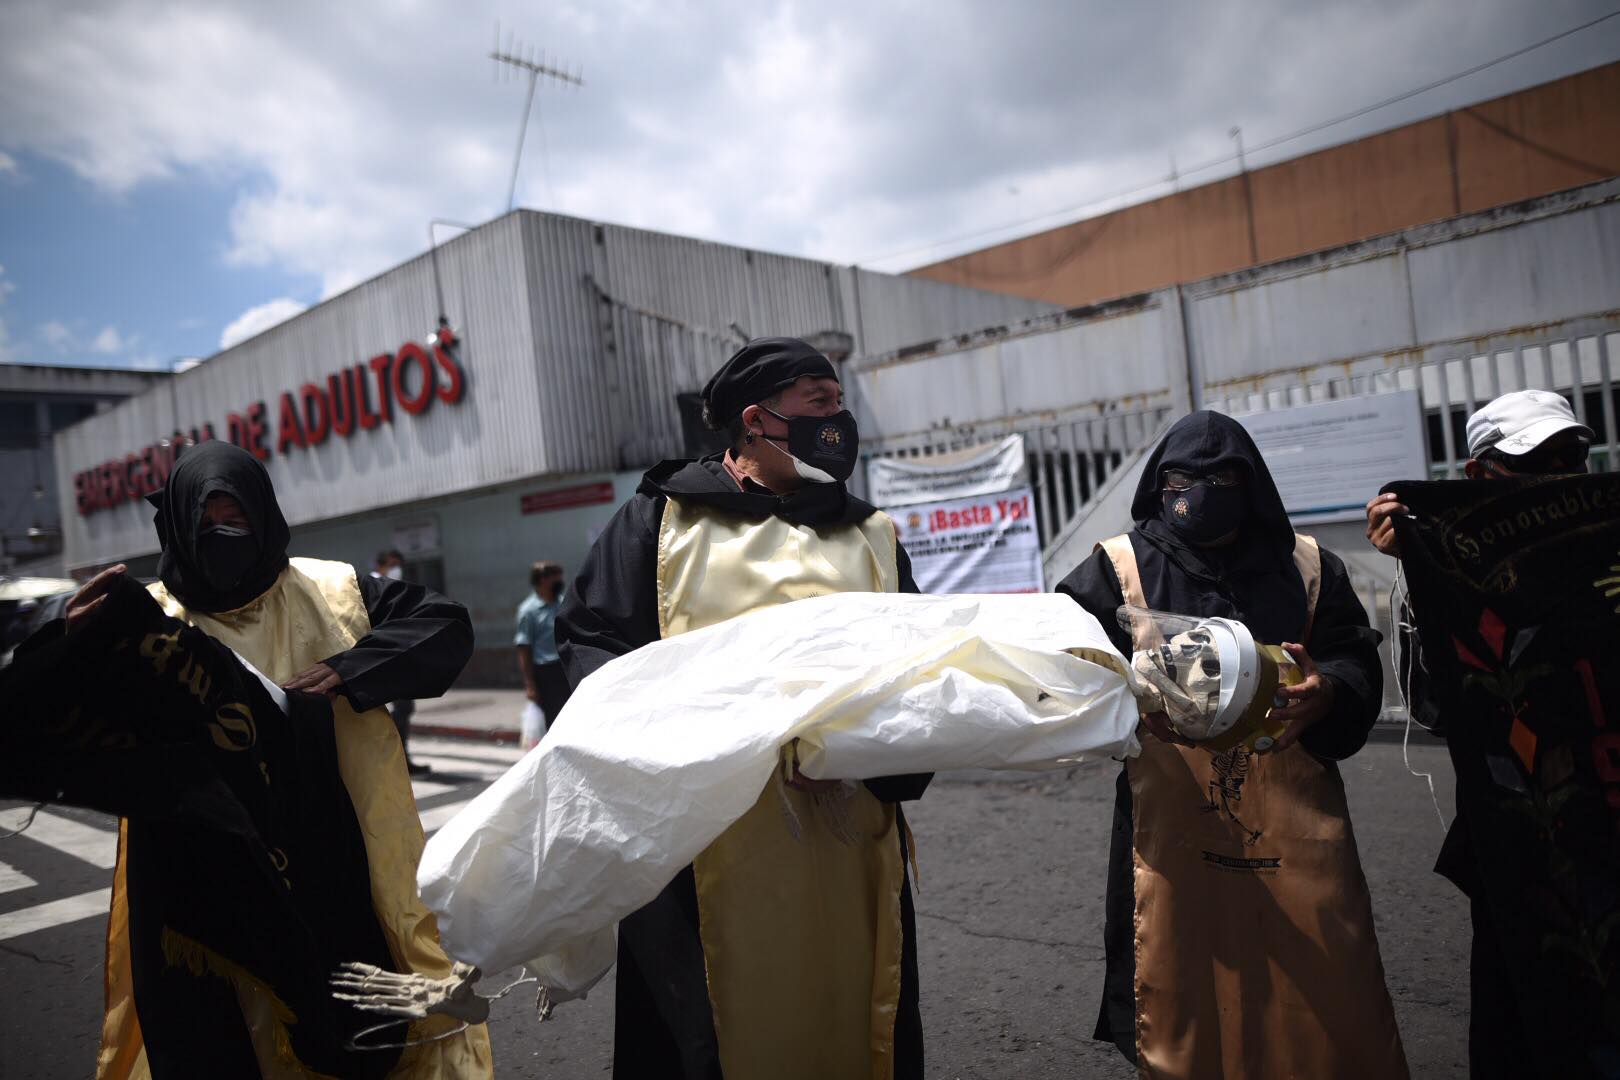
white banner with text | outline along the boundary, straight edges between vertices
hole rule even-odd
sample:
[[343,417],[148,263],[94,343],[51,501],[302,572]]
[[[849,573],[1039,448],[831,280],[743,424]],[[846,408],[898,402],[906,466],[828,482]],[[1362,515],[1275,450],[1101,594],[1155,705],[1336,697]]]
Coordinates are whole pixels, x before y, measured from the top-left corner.
[[869,501],[878,506],[887,508],[991,494],[1029,485],[1027,463],[1022,435],[1013,434],[995,443],[922,457],[869,459],[867,466]]
[[1032,492],[1026,487],[991,494],[890,508],[900,539],[911,559],[914,578],[922,592],[935,594],[1040,592],[1044,590],[1041,555]]

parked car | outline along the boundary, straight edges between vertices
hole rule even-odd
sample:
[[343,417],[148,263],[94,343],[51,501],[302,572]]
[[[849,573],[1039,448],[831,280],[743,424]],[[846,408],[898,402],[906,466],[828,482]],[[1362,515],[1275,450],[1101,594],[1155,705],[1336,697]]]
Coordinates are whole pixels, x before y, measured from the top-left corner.
[[77,582],[64,578],[21,577],[17,578],[0,578],[0,668],[8,665],[14,648],[49,620],[63,616],[68,601],[79,587]]

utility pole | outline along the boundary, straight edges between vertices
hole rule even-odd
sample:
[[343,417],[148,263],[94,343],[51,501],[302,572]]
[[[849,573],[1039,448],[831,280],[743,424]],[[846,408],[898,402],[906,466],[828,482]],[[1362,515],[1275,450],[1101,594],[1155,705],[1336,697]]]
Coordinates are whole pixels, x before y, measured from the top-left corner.
[[516,185],[530,114],[538,79],[543,76],[576,86],[583,86],[582,70],[572,74],[547,64],[542,53],[537,61],[532,46],[525,55],[513,36],[509,36],[507,48],[501,48],[499,23],[497,21],[495,47],[489,55],[496,64],[497,77],[503,72],[510,74],[526,72],[528,77],[528,91],[520,125],[509,187],[507,206],[509,212],[514,206]]
[[1234,125],[1229,132],[1229,136],[1235,140],[1246,210],[1250,251],[1251,265],[1257,265],[1259,261],[1253,198],[1249,171],[1247,170],[1240,127]]

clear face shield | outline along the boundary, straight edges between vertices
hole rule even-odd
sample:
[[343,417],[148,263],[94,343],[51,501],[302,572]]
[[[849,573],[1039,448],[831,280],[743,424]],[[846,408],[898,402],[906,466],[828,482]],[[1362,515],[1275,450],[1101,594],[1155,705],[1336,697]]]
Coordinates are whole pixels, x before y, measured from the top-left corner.
[[1298,682],[1303,677],[1290,656],[1277,646],[1258,643],[1244,624],[1224,618],[1195,618],[1126,605],[1118,608],[1117,619],[1137,643],[1153,643],[1132,653],[1133,691],[1142,714],[1162,712],[1179,734],[1215,752],[1243,745],[1254,751],[1269,750],[1285,726],[1270,719],[1273,710],[1286,702],[1278,696],[1278,687]]

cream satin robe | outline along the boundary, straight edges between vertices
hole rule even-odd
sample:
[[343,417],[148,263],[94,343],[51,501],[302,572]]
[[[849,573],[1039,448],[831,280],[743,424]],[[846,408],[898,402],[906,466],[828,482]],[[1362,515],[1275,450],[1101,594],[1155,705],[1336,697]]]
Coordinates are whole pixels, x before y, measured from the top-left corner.
[[[893,1033],[901,987],[903,867],[896,811],[858,784],[835,824],[814,796],[772,779],[752,809],[694,860],[700,929],[720,1060],[727,1080],[777,1080],[869,1077],[886,1080],[893,1075]],[[841,591],[896,592],[899,585],[894,524],[879,511],[858,525],[814,528],[771,517],[759,522],[683,504],[672,495],[664,508],[658,539],[658,615],[663,637],[683,634],[765,606]]]

